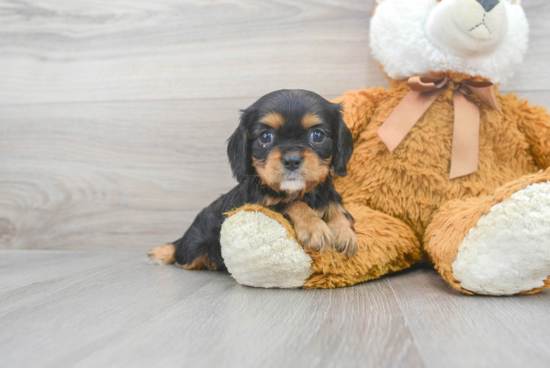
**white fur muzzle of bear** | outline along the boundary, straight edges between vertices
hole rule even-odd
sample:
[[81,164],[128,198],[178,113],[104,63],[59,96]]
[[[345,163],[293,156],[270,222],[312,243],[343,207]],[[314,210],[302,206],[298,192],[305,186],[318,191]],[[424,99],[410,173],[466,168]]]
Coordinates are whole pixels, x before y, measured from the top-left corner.
[[528,23],[519,0],[378,0],[378,5],[371,21],[370,41],[373,54],[389,77],[394,79],[403,80],[415,75],[424,75],[430,72],[440,72],[449,71],[487,78],[494,83],[502,83],[512,75],[513,68],[521,63],[527,50],[528,40]]

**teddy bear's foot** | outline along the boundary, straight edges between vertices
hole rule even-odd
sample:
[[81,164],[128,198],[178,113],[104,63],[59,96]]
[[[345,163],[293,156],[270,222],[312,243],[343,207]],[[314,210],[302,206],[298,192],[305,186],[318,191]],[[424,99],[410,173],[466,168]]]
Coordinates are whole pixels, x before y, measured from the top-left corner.
[[452,270],[457,281],[459,281],[462,288],[478,294],[497,295],[509,295],[528,292],[535,292],[550,286],[550,182],[532,184],[515,193],[508,199],[493,206],[488,213],[481,217],[476,226],[464,237],[452,266]]
[[527,175],[496,189],[492,195],[452,201],[445,204],[431,222],[426,231],[424,244],[426,249],[440,274],[455,289],[471,294],[496,295],[510,295],[526,293],[534,293],[550,287],[550,169],[534,174]]
[[222,226],[220,240],[222,248],[222,255],[226,266],[231,274],[240,284],[257,287],[272,288],[291,288],[302,287],[313,272],[311,268],[312,259],[299,244],[291,224],[280,214],[258,205],[247,205],[229,213]]

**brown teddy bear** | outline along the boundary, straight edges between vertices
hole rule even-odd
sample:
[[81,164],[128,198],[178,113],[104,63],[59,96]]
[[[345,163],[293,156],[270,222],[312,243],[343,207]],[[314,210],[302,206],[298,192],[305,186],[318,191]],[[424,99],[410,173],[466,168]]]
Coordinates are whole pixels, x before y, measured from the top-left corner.
[[354,153],[348,165],[348,175],[334,182],[353,218],[360,248],[352,259],[333,251],[317,252],[305,250],[299,245],[291,225],[284,217],[260,206],[249,205],[229,213],[221,232],[222,253],[227,267],[238,282],[253,286],[323,288],[348,286],[406,268],[421,260],[431,260],[441,275],[453,288],[469,294],[504,295],[534,293],[550,286],[550,116],[544,108],[530,105],[512,94],[501,95],[494,83],[501,83],[510,76],[512,68],[520,63],[527,47],[528,25],[519,0],[379,0],[371,24],[371,48],[390,84],[390,88],[375,88],[350,92],[337,100],[344,106],[344,119],[354,137]]

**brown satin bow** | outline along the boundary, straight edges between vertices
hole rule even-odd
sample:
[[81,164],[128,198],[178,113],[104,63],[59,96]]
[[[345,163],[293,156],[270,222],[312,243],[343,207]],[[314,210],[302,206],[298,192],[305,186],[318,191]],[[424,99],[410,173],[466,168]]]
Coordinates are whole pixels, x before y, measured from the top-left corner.
[[492,82],[478,82],[471,80],[465,80],[458,84],[453,83],[448,77],[416,76],[408,79],[408,84],[411,89],[380,128],[377,133],[392,153],[403,139],[445,88],[453,88],[454,118],[453,138],[450,179],[467,175],[477,171],[478,166],[480,111],[478,105],[467,96],[474,93],[482,103],[494,110],[500,110]]

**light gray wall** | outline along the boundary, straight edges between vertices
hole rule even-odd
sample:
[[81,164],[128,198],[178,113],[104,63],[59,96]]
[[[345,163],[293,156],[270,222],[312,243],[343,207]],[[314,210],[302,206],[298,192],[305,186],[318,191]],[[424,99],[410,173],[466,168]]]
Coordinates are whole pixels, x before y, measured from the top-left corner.
[[[199,210],[234,185],[227,165],[224,142],[237,125],[238,111],[269,91],[284,88],[310,89],[332,99],[350,89],[386,84],[368,50],[368,27],[374,0],[316,1],[204,0],[101,0],[0,0],[0,248],[56,248],[61,249],[151,247],[179,238]],[[531,44],[524,66],[504,89],[518,92],[538,103],[550,105],[550,25],[550,3],[543,0],[523,0],[531,25]]]

